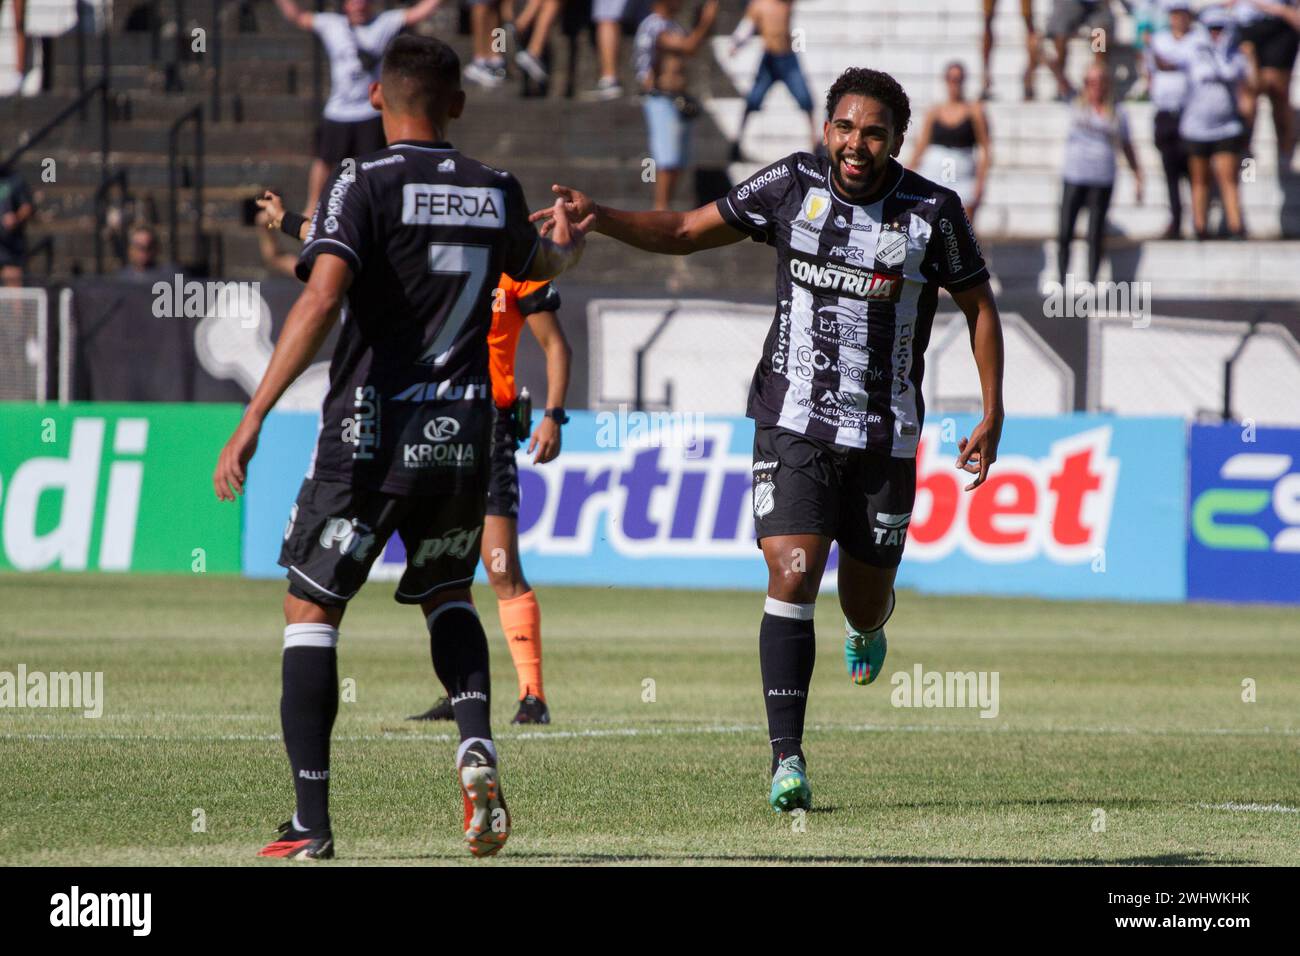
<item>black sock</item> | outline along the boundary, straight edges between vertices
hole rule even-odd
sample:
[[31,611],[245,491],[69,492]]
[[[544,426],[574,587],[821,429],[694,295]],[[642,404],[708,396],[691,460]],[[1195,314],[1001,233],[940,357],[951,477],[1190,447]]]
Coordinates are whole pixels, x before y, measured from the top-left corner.
[[797,754],[802,757],[801,743],[809,687],[814,667],[816,648],[812,615],[813,605],[794,605],[769,598],[760,628],[760,662],[769,732],[773,753],[772,772],[782,757]]
[[292,771],[297,801],[296,825],[305,830],[323,829],[329,826],[328,800],[330,736],[338,708],[337,631],[327,625],[300,625],[287,626],[282,663],[282,694],[280,708],[283,733]]
[[461,740],[473,737],[491,739],[490,720],[490,681],[488,646],[486,636],[474,606],[463,602],[450,602],[435,609],[428,620],[432,661],[437,676],[449,693]]

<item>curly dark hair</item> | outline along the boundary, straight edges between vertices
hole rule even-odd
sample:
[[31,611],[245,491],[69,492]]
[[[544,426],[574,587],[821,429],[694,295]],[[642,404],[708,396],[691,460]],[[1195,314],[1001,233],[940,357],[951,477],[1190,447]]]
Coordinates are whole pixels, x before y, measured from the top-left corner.
[[842,73],[833,84],[828,92],[826,100],[826,115],[828,120],[833,117],[839,102],[845,95],[860,95],[874,98],[889,108],[894,121],[895,136],[901,137],[909,127],[911,112],[909,98],[900,84],[889,74],[875,70],[863,68],[850,68]]

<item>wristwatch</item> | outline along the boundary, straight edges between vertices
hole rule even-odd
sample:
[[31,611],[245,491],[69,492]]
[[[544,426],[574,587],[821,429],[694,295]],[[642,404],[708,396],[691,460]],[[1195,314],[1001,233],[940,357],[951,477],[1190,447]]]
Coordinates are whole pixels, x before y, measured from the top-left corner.
[[547,408],[544,413],[545,417],[551,418],[558,425],[562,426],[570,421],[570,419],[563,407]]

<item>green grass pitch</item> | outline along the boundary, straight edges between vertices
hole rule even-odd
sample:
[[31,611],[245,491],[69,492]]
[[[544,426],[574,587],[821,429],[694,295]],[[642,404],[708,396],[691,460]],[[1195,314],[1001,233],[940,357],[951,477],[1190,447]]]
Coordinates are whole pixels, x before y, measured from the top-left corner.
[[[841,622],[833,595],[818,603],[819,661],[811,695],[806,741],[815,805],[798,826],[766,807],[768,755],[756,649],[761,594],[542,588],[546,685],[555,723],[523,732],[508,728],[516,685],[490,591],[476,591],[493,652],[494,717],[515,833],[497,859],[474,862],[461,843],[451,727],[404,722],[437,695],[420,614],[391,601],[391,582],[372,582],[355,601],[341,628],[340,672],[356,698],[341,705],[334,738],[332,812],[339,857],[333,864],[739,863],[1296,864],[1300,853],[1300,614],[1280,608],[1096,604],[901,594],[882,678],[866,689],[849,684],[840,658]],[[289,864],[252,858],[291,810],[291,785],[277,724],[283,582],[194,577],[11,575],[0,578],[0,671],[103,671],[105,714],[92,720],[65,710],[0,707],[0,864]],[[1000,712],[894,707],[890,677],[919,663],[928,671],[997,671]],[[1255,702],[1242,701],[1245,680],[1255,681]]]

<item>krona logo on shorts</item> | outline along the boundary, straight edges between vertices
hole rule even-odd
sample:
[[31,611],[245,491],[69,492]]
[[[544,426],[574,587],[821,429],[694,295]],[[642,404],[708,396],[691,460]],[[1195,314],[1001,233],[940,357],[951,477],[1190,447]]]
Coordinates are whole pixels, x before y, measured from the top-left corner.
[[[101,570],[123,571],[131,569],[144,469],[143,457],[148,443],[149,421],[144,418],[119,418],[114,426],[109,454],[105,455],[106,418],[80,417],[73,419],[67,456],[39,456],[26,459],[6,478],[0,474],[0,494],[3,498],[3,545],[8,562],[17,570],[34,571],[57,567],[63,570],[87,570],[90,566],[90,546],[95,530],[99,488],[106,487],[97,566]],[[49,501],[58,501],[56,520],[51,524]],[[101,469],[108,462],[108,480],[100,481]]]

